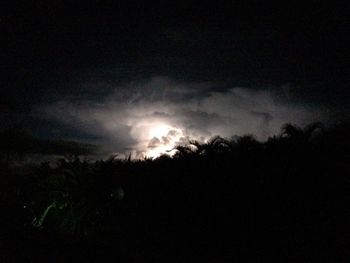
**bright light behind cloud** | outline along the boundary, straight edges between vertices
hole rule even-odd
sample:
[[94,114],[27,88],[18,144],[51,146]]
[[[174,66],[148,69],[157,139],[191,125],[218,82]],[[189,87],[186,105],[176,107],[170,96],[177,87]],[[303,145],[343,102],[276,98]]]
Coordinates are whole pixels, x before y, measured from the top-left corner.
[[265,140],[268,136],[278,133],[283,124],[289,122],[302,126],[314,121],[324,121],[327,117],[327,111],[317,107],[295,104],[281,100],[281,95],[277,95],[270,90],[255,90],[246,88],[234,87],[226,90],[218,91],[213,87],[199,83],[189,83],[173,81],[167,78],[156,77],[144,82],[133,82],[120,87],[116,87],[114,93],[101,99],[98,103],[90,100],[75,102],[70,100],[57,102],[38,109],[37,116],[43,117],[49,120],[54,120],[83,133],[97,137],[90,142],[103,145],[107,152],[116,153],[120,156],[127,156],[131,153],[132,158],[157,157],[163,153],[174,154],[170,152],[177,144],[185,145],[188,139],[204,141],[216,135],[228,138],[233,135],[254,134],[261,140]]
[[140,142],[138,147],[143,150],[137,154],[137,157],[145,157],[154,158],[158,157],[162,154],[172,155],[175,153],[174,148],[180,141],[184,136],[184,132],[180,128],[167,124],[157,121],[149,121],[139,125],[132,129],[131,134],[133,136]]
[[154,124],[156,125],[152,125],[152,126],[149,130],[149,134],[152,138],[154,137],[161,138],[163,136],[167,135],[168,133],[171,129],[171,127],[167,125],[161,124]]

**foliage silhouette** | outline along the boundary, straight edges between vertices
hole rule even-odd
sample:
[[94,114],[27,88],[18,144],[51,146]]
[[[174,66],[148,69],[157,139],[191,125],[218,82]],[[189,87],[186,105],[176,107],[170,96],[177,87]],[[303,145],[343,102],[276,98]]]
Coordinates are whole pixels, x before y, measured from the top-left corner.
[[[89,162],[76,157],[69,160],[63,159],[35,166],[28,170],[20,170],[1,165],[0,201],[2,217],[0,223],[0,247],[3,261],[58,261],[106,261],[111,259],[128,262],[162,261],[220,261],[224,262],[239,261],[256,262],[269,261],[330,261],[343,261],[349,257],[349,211],[350,191],[349,187],[350,125],[345,123],[327,129],[318,123],[302,128],[289,124],[282,126],[280,134],[270,138],[265,142],[260,142],[250,135],[228,139],[215,137],[205,143],[190,141],[189,145],[176,147],[177,153],[172,157],[163,155],[156,159],[135,160],[112,157],[106,160]],[[17,253],[10,252],[21,247]]]

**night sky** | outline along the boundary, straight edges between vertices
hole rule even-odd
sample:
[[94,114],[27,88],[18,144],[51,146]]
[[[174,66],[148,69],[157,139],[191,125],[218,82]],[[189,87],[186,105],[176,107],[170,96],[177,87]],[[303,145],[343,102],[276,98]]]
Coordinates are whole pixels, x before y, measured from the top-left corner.
[[219,1],[181,4],[165,1],[161,4],[147,4],[143,1],[131,1],[108,3],[96,0],[79,3],[75,1],[24,1],[20,3],[5,1],[0,2],[0,30],[1,34],[0,51],[1,70],[0,77],[0,121],[2,129],[17,126],[24,127],[40,137],[54,139],[66,139],[103,145],[110,152],[133,152],[137,154],[155,155],[188,138],[205,140],[217,134],[226,137],[251,133],[261,140],[278,132],[282,124],[291,122],[302,126],[317,121],[330,123],[349,118],[350,42],[350,4],[346,1],[236,1],[225,4]]

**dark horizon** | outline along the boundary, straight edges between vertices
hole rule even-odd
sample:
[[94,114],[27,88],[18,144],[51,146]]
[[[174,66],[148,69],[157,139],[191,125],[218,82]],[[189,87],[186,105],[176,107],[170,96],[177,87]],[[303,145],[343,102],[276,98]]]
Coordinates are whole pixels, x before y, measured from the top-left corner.
[[291,125],[284,125],[280,135],[260,143],[251,136],[236,137],[229,140],[217,137],[205,143],[193,141],[187,146],[178,146],[177,151],[172,157],[164,156],[139,160],[110,158],[103,160],[89,161],[77,157],[60,159],[55,162],[44,162],[26,167],[10,166],[0,157],[0,261],[5,262],[21,262],[25,261],[46,262],[108,262],[117,260],[121,262],[288,262],[343,262],[349,258],[349,164],[348,159],[350,151],[349,124],[326,129],[319,123],[302,129]]

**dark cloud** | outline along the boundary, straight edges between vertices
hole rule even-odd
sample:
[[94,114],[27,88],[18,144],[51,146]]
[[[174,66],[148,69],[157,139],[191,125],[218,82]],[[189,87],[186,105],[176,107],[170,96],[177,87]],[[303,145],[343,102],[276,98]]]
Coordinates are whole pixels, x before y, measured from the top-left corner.
[[[134,82],[125,86],[130,88],[116,87],[111,94],[98,102],[90,101],[61,101],[38,109],[45,118],[52,119],[72,126],[79,130],[102,136],[110,149],[116,152],[135,151],[141,152],[147,148],[154,148],[162,144],[164,145],[174,138],[178,141],[183,141],[186,137],[200,140],[207,139],[215,135],[219,135],[229,137],[233,135],[254,134],[262,140],[273,134],[278,132],[283,123],[289,122],[304,125],[317,120],[326,121],[328,116],[327,111],[319,107],[302,106],[290,101],[284,102],[271,90],[254,90],[246,88],[231,88],[220,92],[216,91],[206,84],[206,89],[201,89],[201,83],[189,83],[176,81],[163,77],[156,77],[138,83]],[[148,133],[157,126],[168,127],[164,134],[157,136]],[[196,96],[188,97],[188,93],[196,94]]]
[[160,144],[161,146],[161,140],[156,137],[153,137],[149,142],[147,146],[149,148],[155,148],[159,146]]
[[298,3],[267,1],[262,5],[258,0],[248,4],[241,1],[228,1],[230,4],[178,4],[152,5],[144,3],[116,3],[103,4],[98,1],[74,4],[63,1],[48,3],[26,1],[20,4],[4,4],[1,9],[0,30],[3,40],[0,44],[2,64],[0,75],[2,94],[0,103],[7,109],[27,111],[34,104],[60,99],[64,96],[73,97],[79,100],[81,97],[98,98],[110,93],[114,86],[159,75],[164,75],[180,81],[211,82],[228,81],[230,86],[254,87],[258,88],[267,86],[280,87],[288,82],[298,88],[294,91],[300,97],[334,106],[347,104],[345,97],[349,81],[349,5],[344,1],[325,1],[316,4],[312,1]]
[[0,13],[0,33],[3,39],[0,43],[1,68],[0,73],[0,121],[4,129],[19,124],[29,128],[42,137],[70,139],[100,143],[114,151],[147,148],[149,126],[164,123],[167,129],[180,129],[184,132],[175,139],[186,141],[186,136],[204,139],[216,134],[227,136],[234,134],[255,133],[261,140],[278,131],[281,124],[291,121],[300,124],[327,119],[328,115],[334,120],[349,118],[350,107],[348,102],[349,70],[349,5],[343,1],[307,2],[294,3],[290,1],[260,2],[229,1],[225,4],[168,3],[152,5],[142,1],[104,4],[99,1],[80,3],[26,1],[20,4],[3,4]]
[[54,155],[58,156],[67,155],[82,155],[86,156],[90,155],[95,155],[99,153],[99,149],[96,145],[71,141],[67,140],[45,140],[34,137],[31,133],[27,131],[20,128],[10,128],[12,129],[7,129],[0,132],[0,159],[7,155],[15,156],[18,155],[22,156],[30,154],[31,155],[35,154]]
[[261,134],[265,137],[267,137],[272,134],[271,133],[269,126],[270,126],[270,123],[273,119],[272,115],[270,113],[266,112],[254,112],[254,111],[251,113],[261,118],[261,123],[260,128]]

